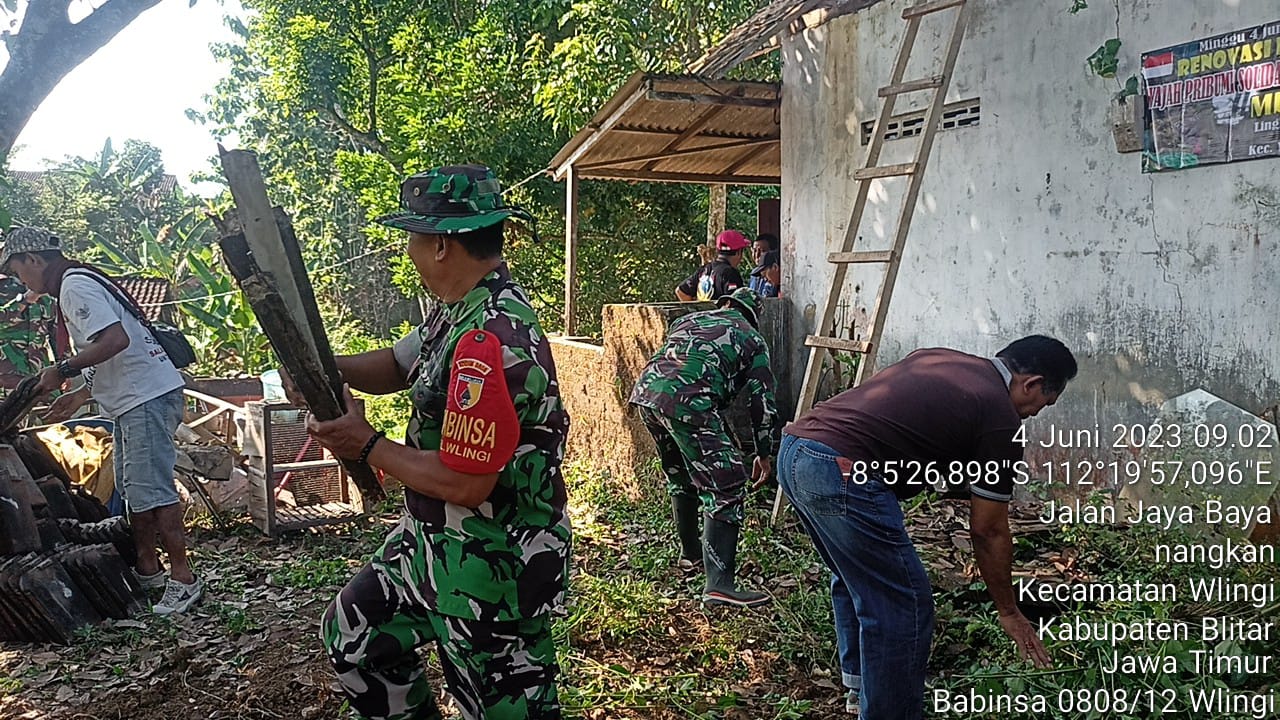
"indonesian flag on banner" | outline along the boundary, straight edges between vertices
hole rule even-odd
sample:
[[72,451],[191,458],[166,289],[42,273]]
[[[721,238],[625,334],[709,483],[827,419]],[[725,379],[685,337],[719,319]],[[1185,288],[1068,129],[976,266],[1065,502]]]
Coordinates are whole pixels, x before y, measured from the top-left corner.
[[1173,74],[1174,68],[1174,53],[1171,51],[1163,54],[1146,56],[1143,60],[1143,67],[1142,72],[1144,78],[1149,80],[1163,78]]

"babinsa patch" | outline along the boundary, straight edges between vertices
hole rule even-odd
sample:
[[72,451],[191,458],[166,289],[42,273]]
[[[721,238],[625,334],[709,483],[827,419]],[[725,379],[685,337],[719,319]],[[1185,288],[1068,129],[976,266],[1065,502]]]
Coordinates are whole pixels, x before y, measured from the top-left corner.
[[440,458],[445,465],[456,471],[474,474],[485,474],[500,471],[510,459],[518,443],[520,431],[518,416],[508,390],[502,364],[502,347],[496,336],[483,330],[471,330],[459,339],[454,352],[445,412],[441,431]]

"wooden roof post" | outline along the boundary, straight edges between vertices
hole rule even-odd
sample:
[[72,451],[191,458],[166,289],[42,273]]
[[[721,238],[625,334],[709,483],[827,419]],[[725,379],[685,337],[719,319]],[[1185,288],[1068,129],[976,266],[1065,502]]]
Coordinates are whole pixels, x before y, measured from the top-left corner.
[[579,176],[577,166],[570,166],[565,176],[566,183],[565,206],[565,261],[564,278],[565,286],[564,335],[569,336],[576,334],[577,290],[577,267]]
[[717,235],[726,228],[727,216],[727,185],[720,183],[708,185],[709,196],[707,226],[707,245],[714,248]]

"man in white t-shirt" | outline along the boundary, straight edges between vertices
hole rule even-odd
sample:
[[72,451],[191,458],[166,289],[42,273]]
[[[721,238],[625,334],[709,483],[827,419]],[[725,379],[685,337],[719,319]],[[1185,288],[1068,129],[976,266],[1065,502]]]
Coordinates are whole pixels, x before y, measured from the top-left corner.
[[[183,379],[151,332],[138,320],[136,304],[106,276],[89,266],[64,257],[57,237],[40,228],[22,227],[6,232],[0,258],[0,271],[15,274],[32,292],[54,295],[76,352],[40,373],[39,389],[48,394],[74,377],[83,375],[85,385],[54,400],[46,419],[54,422],[67,419],[91,397],[113,421],[116,482],[127,507],[138,554],[136,572],[145,588],[164,588],[164,596],[153,608],[158,615],[185,611],[201,598],[204,588],[188,566],[181,508],[174,481],[176,454],[174,435],[183,413]],[[168,556],[171,571],[166,582],[156,545],[157,538]]]

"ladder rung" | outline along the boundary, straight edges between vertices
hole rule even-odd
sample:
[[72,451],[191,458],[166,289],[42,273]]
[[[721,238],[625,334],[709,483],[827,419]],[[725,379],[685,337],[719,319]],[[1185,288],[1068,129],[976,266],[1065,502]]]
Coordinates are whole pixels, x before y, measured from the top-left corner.
[[933,0],[903,9],[902,16],[905,19],[921,16],[940,11],[952,7],[963,5],[967,0]]
[[824,336],[810,335],[806,337],[805,345],[809,347],[823,348],[835,350],[841,350],[856,353],[866,353],[870,351],[870,343],[865,341],[860,341]]
[[944,78],[939,75],[926,78],[909,81],[883,87],[880,88],[878,92],[879,97],[885,97],[941,87]]
[[864,180],[887,177],[912,175],[916,173],[918,169],[918,163],[905,163],[901,164],[862,168],[855,171],[854,176],[855,180]]
[[828,257],[828,262],[837,264],[842,263],[850,264],[869,263],[887,263],[893,261],[894,253],[891,249],[884,251],[844,252],[838,252],[830,253]]

